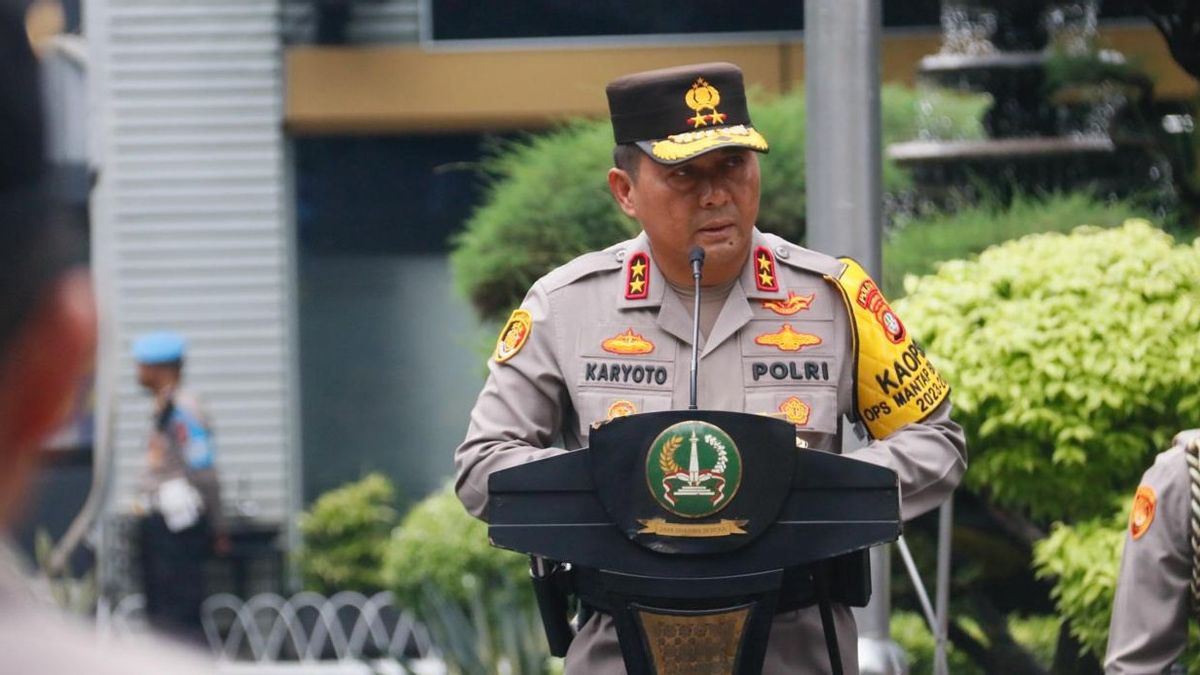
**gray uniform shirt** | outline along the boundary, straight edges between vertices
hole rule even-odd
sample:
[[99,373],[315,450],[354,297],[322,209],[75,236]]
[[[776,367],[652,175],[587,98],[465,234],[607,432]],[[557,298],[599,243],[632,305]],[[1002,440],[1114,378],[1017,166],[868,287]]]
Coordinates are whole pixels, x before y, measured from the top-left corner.
[[1155,495],[1154,517],[1141,536],[1135,540],[1128,527],[1113,607],[1104,671],[1111,675],[1160,674],[1182,654],[1186,644],[1190,605],[1189,588],[1192,571],[1192,553],[1189,540],[1190,506],[1190,480],[1184,447],[1190,440],[1200,438],[1200,429],[1177,434],[1172,448],[1158,455],[1154,463],[1142,477],[1141,486],[1149,487]]
[[[472,412],[467,437],[455,452],[458,496],[471,513],[486,520],[489,473],[587,446],[589,427],[616,414],[684,409],[689,402],[689,371],[692,324],[689,311],[656,268],[645,234],[605,250],[586,254],[536,281],[521,306],[532,318],[532,326],[521,349],[504,362],[490,361],[488,378]],[[838,291],[826,277],[840,273],[839,261],[754,230],[752,247],[769,250],[777,262],[775,289],[766,291],[757,282],[753,256],[729,293],[701,349],[698,401],[699,408],[782,415],[789,410],[800,442],[812,449],[841,451],[841,416],[854,413],[854,360],[851,321]],[[911,518],[937,506],[957,484],[965,468],[964,436],[951,418],[948,400],[922,420],[854,450],[849,456],[893,468],[900,476],[903,517]],[[773,625],[764,672],[828,673],[828,660],[815,607],[779,615]],[[565,659],[568,673],[624,673],[624,668],[611,619],[598,613],[581,629]],[[848,607],[834,606],[835,619],[847,672],[857,672],[854,622]],[[821,338],[819,343],[789,350],[755,339],[780,332],[786,323],[792,331]],[[645,254],[645,293],[629,294],[630,262]],[[805,309],[786,314],[767,305],[805,297]],[[626,349],[610,340],[629,333],[639,348]]]

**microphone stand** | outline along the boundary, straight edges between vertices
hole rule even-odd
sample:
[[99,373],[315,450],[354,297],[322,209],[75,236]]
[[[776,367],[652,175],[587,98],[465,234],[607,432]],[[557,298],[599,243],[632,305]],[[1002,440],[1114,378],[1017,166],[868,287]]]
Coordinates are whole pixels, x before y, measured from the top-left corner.
[[701,294],[701,270],[705,257],[705,250],[699,246],[693,246],[689,251],[689,261],[691,265],[694,282],[693,331],[690,370],[690,398],[688,410],[697,410],[697,379],[699,354]]

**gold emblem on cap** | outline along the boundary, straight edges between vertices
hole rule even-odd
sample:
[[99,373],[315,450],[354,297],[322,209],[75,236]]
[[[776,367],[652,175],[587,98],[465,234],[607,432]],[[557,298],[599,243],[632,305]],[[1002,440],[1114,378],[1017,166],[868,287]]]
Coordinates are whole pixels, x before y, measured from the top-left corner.
[[[702,78],[698,78],[684,96],[686,105],[696,114],[687,121],[695,128],[712,124],[721,124],[726,120],[727,116],[717,110],[720,100],[720,92]],[[705,110],[710,110],[710,114],[701,114]]]

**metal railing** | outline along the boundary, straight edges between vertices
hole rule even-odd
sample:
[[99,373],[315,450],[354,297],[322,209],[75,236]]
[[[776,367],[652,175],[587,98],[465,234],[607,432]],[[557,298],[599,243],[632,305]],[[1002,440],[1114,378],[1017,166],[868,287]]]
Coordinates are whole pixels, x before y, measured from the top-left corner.
[[[259,594],[245,600],[226,593],[212,595],[202,604],[201,621],[205,637],[223,673],[412,673],[420,675],[445,675],[446,667],[426,628],[408,611],[398,608],[390,591],[369,596],[356,592],[340,592],[328,597],[312,592],[303,592],[287,598],[273,593]],[[125,597],[113,608],[109,625],[116,634],[145,632],[144,601],[140,593]]]

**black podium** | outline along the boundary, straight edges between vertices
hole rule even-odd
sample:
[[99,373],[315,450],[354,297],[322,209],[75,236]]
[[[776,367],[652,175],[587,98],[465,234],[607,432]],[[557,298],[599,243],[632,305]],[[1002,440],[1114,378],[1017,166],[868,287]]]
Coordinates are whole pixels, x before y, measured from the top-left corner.
[[592,430],[589,448],[493,473],[489,481],[489,534],[493,545],[533,555],[534,584],[552,653],[563,656],[573,634],[568,623],[568,595],[576,595],[585,609],[612,615],[629,675],[680,673],[760,673],[772,619],[779,612],[818,604],[835,673],[840,672],[840,656],[830,608],[833,602],[862,607],[870,597],[868,548],[897,539],[900,533],[899,487],[893,470],[829,453],[798,448],[794,426],[784,421],[756,415],[718,411],[683,410],[619,417]]

